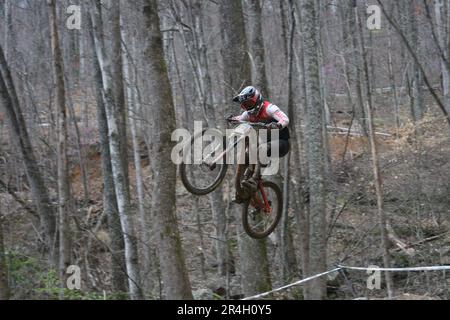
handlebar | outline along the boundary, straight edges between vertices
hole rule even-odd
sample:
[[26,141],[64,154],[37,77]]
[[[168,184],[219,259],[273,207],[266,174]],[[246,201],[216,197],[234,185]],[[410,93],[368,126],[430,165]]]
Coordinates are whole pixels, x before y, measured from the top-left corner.
[[231,124],[246,124],[256,128],[262,129],[267,128],[267,124],[266,123],[258,122],[253,122],[237,120],[228,120],[228,123]]

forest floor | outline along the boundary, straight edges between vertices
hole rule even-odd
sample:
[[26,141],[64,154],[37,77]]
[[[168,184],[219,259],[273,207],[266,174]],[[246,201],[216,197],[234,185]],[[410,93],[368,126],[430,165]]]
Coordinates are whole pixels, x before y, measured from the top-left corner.
[[[415,125],[409,123],[398,130],[392,125],[378,126],[378,131],[388,134],[378,136],[378,142],[383,180],[385,208],[393,231],[391,235],[391,253],[393,257],[393,267],[405,267],[450,264],[450,161],[450,143],[448,127],[440,115],[428,114],[421,122]],[[363,267],[374,265],[382,266],[380,238],[370,152],[367,139],[359,135],[331,134],[329,140],[331,159],[331,180],[329,184],[329,207],[328,262],[330,267],[337,263]],[[193,289],[198,298],[213,299],[227,286],[226,281],[218,277],[215,263],[214,234],[209,197],[197,198],[187,192],[179,181],[177,188],[177,212],[185,255]],[[36,219],[30,219],[30,213],[23,209],[10,195],[3,193],[0,197],[5,218],[5,242],[9,252],[15,298],[38,298],[46,288],[51,287],[53,279],[40,268],[42,259],[36,230]],[[100,153],[90,152],[88,164],[90,191],[90,202],[87,207],[78,210],[73,214],[96,233],[90,253],[90,276],[97,292],[109,291],[108,251],[104,248],[110,239],[104,223],[96,230],[97,223],[102,214],[102,182]],[[441,272],[394,273],[394,279],[399,299],[417,298],[448,299],[450,294],[450,280],[449,275]],[[336,299],[370,298],[377,299],[386,297],[384,286],[379,290],[368,290],[366,284],[367,276],[366,272],[350,271],[346,274],[353,287],[352,291],[341,275],[329,280],[329,298]],[[268,252],[273,286],[277,287],[287,283],[281,279],[276,236],[270,236],[267,241]],[[77,203],[83,202],[83,187],[80,170],[74,158],[72,174],[72,190]],[[237,265],[237,242],[235,227],[240,222],[230,216],[229,243]],[[230,296],[241,296],[239,272],[231,272],[228,283]],[[289,210],[290,224],[298,259],[300,259],[298,234],[293,210]],[[75,250],[82,264],[84,238],[74,226]],[[150,189],[151,181],[151,168],[143,156],[144,183]],[[136,195],[134,167],[130,158],[131,195]],[[292,290],[279,293],[274,298],[291,300],[296,292]],[[228,202],[230,184],[226,181],[224,200]],[[24,190],[16,194],[30,202],[28,192]],[[301,278],[300,274],[293,277],[292,282]]]

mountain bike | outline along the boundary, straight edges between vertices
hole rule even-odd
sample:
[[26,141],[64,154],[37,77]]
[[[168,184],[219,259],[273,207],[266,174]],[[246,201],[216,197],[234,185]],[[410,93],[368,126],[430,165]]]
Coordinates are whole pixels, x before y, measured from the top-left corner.
[[[183,160],[179,167],[181,180],[186,189],[194,195],[203,196],[215,191],[224,180],[228,168],[227,161],[240,143],[245,143],[245,147],[238,156],[239,161],[235,178],[236,194],[243,200],[242,207],[242,221],[245,232],[251,237],[257,239],[263,239],[273,232],[281,219],[283,202],[281,189],[276,183],[259,178],[256,192],[249,193],[242,185],[242,181],[251,177],[255,169],[255,164],[250,164],[249,157],[250,146],[247,137],[252,129],[256,130],[259,137],[259,129],[267,129],[266,124],[241,121],[231,121],[230,125],[237,125],[230,136],[226,137],[217,129],[206,129],[194,136],[190,141],[188,150],[192,151],[195,146],[200,147],[202,151],[198,160],[191,164],[192,152],[186,152],[183,156]],[[221,140],[214,143],[211,140]]]

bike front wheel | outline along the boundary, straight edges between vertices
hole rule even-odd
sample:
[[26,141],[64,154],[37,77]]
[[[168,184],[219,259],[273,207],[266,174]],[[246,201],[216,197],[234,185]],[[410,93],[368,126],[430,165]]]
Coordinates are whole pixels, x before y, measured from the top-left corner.
[[243,207],[242,218],[244,230],[249,236],[255,239],[263,239],[272,233],[277,226],[281,218],[283,205],[282,201],[282,193],[278,185],[269,181],[263,181],[262,185],[251,199],[246,202]]
[[[206,129],[202,133],[196,136],[191,139],[191,149],[192,151],[195,145],[202,147],[201,161],[197,163],[191,159],[192,154],[185,155],[183,161],[179,166],[179,171],[182,183],[190,193],[201,196],[206,195],[217,189],[225,177],[227,169],[227,165],[225,159],[219,163],[214,164],[213,166],[206,164],[207,160],[211,160],[212,156],[211,153],[203,152],[203,150],[208,150],[209,142],[204,140]],[[222,151],[226,141],[223,136],[222,147],[217,149]]]

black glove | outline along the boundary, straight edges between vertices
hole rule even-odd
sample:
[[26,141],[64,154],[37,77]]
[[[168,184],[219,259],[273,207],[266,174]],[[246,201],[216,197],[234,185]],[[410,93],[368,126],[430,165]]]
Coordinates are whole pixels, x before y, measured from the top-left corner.
[[232,115],[230,116],[226,119],[228,121],[226,122],[231,122],[236,121],[235,117],[237,116]]
[[273,122],[271,124],[270,122],[267,126],[267,129],[272,130],[282,129],[280,128],[282,127],[281,124]]

